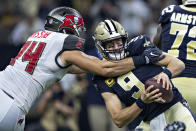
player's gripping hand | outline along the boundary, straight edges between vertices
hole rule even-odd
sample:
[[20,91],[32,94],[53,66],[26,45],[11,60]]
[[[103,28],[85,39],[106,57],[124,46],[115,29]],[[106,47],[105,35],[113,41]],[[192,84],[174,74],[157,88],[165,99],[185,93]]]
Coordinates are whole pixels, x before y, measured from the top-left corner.
[[162,87],[165,88],[167,89],[165,90],[172,90],[172,85],[168,76],[168,75],[163,72],[160,73],[154,77],[157,78],[157,83],[163,82],[162,83]]
[[159,49],[155,47],[156,48],[148,48],[144,50],[142,54],[138,56],[134,56],[132,57],[134,62],[135,67],[138,67],[144,64],[155,63],[165,58],[165,57],[166,56],[162,55],[162,51]]
[[144,88],[141,95],[141,99],[144,103],[148,104],[147,103],[155,102],[164,103],[165,102],[161,97],[162,93],[159,93],[159,89],[154,89],[156,90],[150,91],[153,89],[153,85],[150,86],[145,89]]
[[136,100],[136,104],[139,108],[144,109],[145,109],[148,103],[156,102],[161,103],[165,103],[165,99],[164,101],[161,96],[162,96],[162,93],[159,93],[159,89],[152,90],[154,86],[152,85],[148,87],[143,89],[142,94],[141,92],[141,96],[140,98]]

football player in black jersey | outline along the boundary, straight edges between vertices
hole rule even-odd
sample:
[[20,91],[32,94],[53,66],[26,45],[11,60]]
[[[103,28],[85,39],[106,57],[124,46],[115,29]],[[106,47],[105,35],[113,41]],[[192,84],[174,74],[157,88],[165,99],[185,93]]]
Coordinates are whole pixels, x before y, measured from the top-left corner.
[[178,58],[184,62],[185,64],[185,70],[179,75],[175,78],[172,79],[172,81],[186,99],[188,102],[192,111],[196,114],[196,85],[195,87],[196,79],[196,28],[195,23],[196,25],[196,0],[177,0],[177,2],[182,5],[171,5],[162,10],[159,20],[159,26],[157,32],[154,39],[154,43],[158,45],[162,48],[161,49],[169,54]]
[[[182,96],[174,86],[174,85],[170,88],[173,92],[174,98],[169,102],[164,104],[164,100],[161,97],[161,93],[158,93],[158,89],[150,92],[151,86],[144,90],[144,82],[148,79],[154,77],[158,79],[159,82],[162,77],[163,81],[176,76],[184,69],[184,63],[178,59],[166,53],[159,51],[166,56],[165,58],[157,62],[154,62],[148,65],[139,66],[135,69],[123,75],[116,77],[110,78],[99,76],[94,76],[93,82],[95,86],[101,94],[105,102],[107,108],[115,124],[119,127],[129,124],[129,129],[133,129],[137,126],[137,128],[142,128],[146,131],[150,130],[152,131],[163,130],[166,125],[171,123],[175,121],[183,121],[186,125],[188,130],[196,129],[196,125],[193,117],[187,107],[183,105],[185,101]],[[124,41],[124,35],[127,33],[118,21],[110,20],[106,20],[99,23],[96,29],[94,37],[98,49],[103,58],[107,60],[115,60],[117,61],[125,58],[129,56],[133,56],[133,58],[145,50],[150,46],[156,48],[147,36],[143,35],[137,37],[133,39],[128,42]],[[165,114],[157,118],[161,113]],[[125,107],[122,106],[122,103],[125,104]],[[149,128],[149,122],[151,126]]]

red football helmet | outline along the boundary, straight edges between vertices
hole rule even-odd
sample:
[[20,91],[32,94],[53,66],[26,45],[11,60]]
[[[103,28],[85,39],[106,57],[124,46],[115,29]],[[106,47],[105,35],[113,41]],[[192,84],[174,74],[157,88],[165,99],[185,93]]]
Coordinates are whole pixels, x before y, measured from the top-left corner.
[[46,18],[45,29],[48,30],[64,33],[78,35],[79,37],[81,32],[85,31],[84,22],[82,17],[79,12],[72,8],[68,7],[58,7],[49,12],[48,16]]

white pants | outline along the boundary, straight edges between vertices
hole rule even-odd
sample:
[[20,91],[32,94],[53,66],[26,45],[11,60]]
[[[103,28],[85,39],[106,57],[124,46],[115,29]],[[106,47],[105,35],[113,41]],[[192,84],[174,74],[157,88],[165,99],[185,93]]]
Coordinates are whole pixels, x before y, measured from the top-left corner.
[[24,130],[25,120],[25,116],[24,112],[15,105],[14,99],[11,98],[5,93],[0,89],[0,131],[22,131]]
[[174,123],[172,122],[177,121],[184,122],[186,126],[186,131],[196,131],[196,124],[194,119],[191,113],[181,102],[177,102],[177,103],[168,109],[163,113],[156,117],[152,120],[151,120],[150,124],[147,122],[143,122],[136,128],[143,128],[144,130],[145,131],[163,131],[164,127],[169,124]]

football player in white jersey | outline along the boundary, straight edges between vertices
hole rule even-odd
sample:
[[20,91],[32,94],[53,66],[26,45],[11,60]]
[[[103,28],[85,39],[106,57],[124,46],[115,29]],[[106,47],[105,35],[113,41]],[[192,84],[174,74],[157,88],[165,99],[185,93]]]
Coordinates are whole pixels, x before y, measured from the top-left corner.
[[[15,58],[11,60],[10,65],[6,67],[5,71],[0,72],[0,101],[1,105],[0,112],[0,131],[17,131],[24,130],[25,116],[28,112],[35,99],[48,87],[55,82],[61,79],[65,74],[70,73],[83,73],[85,69],[85,71],[109,77],[120,75],[125,73],[131,70],[140,65],[144,64],[148,64],[149,62],[156,61],[160,60],[162,56],[161,57],[159,53],[155,56],[151,56],[152,51],[155,55],[157,53],[156,49],[149,50],[133,59],[129,58],[114,62],[110,61],[103,61],[91,56],[86,55],[83,53],[84,41],[80,36],[80,33],[85,30],[83,19],[79,12],[74,9],[67,7],[59,7],[52,10],[48,15],[46,19],[45,30],[37,32],[30,36],[18,54]],[[125,39],[127,39],[127,35],[124,35]]]

